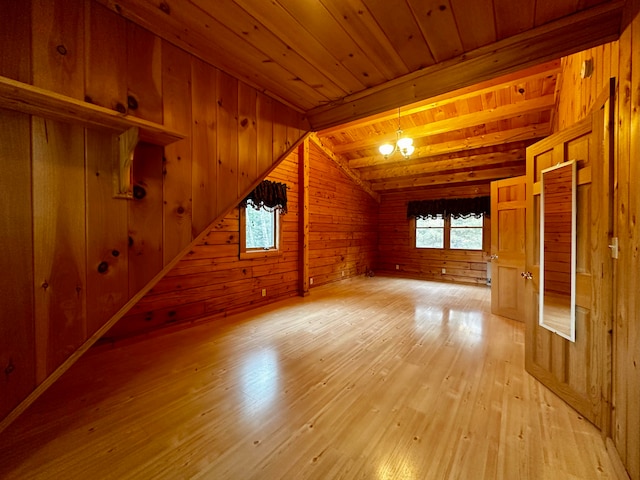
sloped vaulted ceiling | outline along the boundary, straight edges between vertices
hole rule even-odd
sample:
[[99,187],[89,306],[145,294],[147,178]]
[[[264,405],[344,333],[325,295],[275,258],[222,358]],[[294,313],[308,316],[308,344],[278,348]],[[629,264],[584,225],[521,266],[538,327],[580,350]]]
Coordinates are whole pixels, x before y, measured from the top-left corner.
[[[560,57],[616,39],[620,33],[624,1],[592,0],[332,0],[98,0],[120,14],[225,71],[306,114],[318,141],[373,191],[384,192],[448,183],[479,182],[523,173],[525,146],[550,132],[555,89]],[[398,127],[415,140],[416,151],[409,161],[392,156],[385,160],[376,149],[383,141],[394,140]]]

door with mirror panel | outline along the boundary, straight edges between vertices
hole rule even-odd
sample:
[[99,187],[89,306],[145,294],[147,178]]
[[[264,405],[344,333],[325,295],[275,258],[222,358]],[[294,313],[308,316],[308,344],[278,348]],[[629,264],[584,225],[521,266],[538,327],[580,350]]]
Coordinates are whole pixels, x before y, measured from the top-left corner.
[[[598,427],[604,427],[609,416],[610,348],[610,324],[611,320],[610,283],[601,281],[606,271],[610,271],[608,244],[609,206],[609,137],[610,103],[607,96],[590,116],[571,127],[555,134],[527,148],[526,266],[525,299],[526,306],[525,335],[525,367],[530,373]],[[542,208],[541,200],[543,172],[570,160],[575,161],[577,183],[575,206],[575,258],[562,260],[574,265],[575,296],[571,307],[575,312],[575,343],[540,325],[540,308],[541,252],[558,249],[545,249],[544,240],[541,236]],[[554,272],[548,271],[547,276],[557,277]],[[548,236],[547,242],[554,241],[552,236]]]

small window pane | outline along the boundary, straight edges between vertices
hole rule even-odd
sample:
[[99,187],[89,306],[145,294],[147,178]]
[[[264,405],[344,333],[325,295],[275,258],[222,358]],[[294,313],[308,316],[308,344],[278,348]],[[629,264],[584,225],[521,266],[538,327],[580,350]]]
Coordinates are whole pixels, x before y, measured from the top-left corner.
[[275,248],[275,218],[276,212],[269,212],[263,209],[258,210],[254,209],[252,205],[248,204],[245,212],[246,216],[246,249],[264,249]]
[[482,228],[451,228],[450,235],[450,248],[455,249],[482,250]]
[[416,248],[444,248],[444,228],[417,228],[416,231]]
[[481,215],[479,219],[472,216],[468,218],[451,218],[451,227],[483,227],[483,219]]
[[420,228],[427,227],[437,227],[444,228],[444,219],[441,215],[436,218],[430,218],[426,219],[420,218],[416,219],[416,227]]

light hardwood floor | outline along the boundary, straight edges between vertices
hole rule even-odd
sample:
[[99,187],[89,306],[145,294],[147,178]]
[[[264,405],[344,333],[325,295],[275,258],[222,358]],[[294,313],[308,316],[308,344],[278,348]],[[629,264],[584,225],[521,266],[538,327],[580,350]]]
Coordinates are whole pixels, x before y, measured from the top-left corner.
[[524,324],[490,314],[490,289],[394,278],[375,277],[354,279],[314,289],[307,298],[294,298],[260,310],[88,354],[0,436],[0,478],[11,479],[175,479],[188,478],[227,479],[615,479],[599,431],[524,371]]

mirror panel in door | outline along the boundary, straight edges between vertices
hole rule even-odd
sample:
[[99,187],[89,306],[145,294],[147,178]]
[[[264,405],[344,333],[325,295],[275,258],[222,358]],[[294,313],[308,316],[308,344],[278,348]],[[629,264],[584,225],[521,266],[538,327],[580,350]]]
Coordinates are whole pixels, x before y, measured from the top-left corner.
[[540,247],[541,277],[539,324],[544,327],[571,341],[575,341],[575,299],[576,253],[576,161],[570,161],[542,170],[542,202],[540,226],[540,236],[543,240]]

